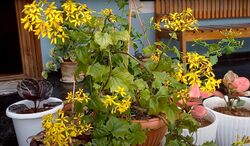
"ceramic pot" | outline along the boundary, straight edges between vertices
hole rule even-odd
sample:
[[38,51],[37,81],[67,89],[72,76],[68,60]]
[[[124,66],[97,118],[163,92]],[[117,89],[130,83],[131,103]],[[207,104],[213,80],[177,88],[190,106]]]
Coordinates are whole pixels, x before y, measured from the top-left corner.
[[163,138],[164,137],[167,130],[167,127],[163,120],[159,118],[151,118],[153,119],[143,120],[133,120],[134,123],[140,123],[142,129],[146,129],[148,130],[146,134],[147,136],[147,138],[144,144],[140,145],[136,145],[139,146],[156,146],[160,145],[161,142]]
[[53,114],[55,117],[57,114],[57,112],[58,110],[63,108],[63,103],[61,99],[50,97],[49,99],[42,101],[41,101],[40,105],[41,107],[44,103],[53,102],[62,102],[62,104],[59,105],[52,108],[52,109],[41,112],[36,113],[22,114],[18,114],[10,111],[9,108],[11,106],[15,104],[24,104],[28,107],[33,107],[34,105],[33,101],[27,100],[23,100],[15,103],[9,106],[6,110],[6,115],[12,119],[14,126],[15,131],[19,146],[29,146],[31,141],[32,137],[33,136],[37,134],[41,131],[43,130],[42,125],[42,117],[49,114]]
[[[212,122],[210,125],[200,128],[198,128],[196,132],[192,135],[194,139],[194,140],[193,144],[196,145],[201,145],[206,142],[209,141],[214,141],[215,143],[216,138],[216,134],[218,121],[215,115],[212,111],[209,110],[208,109],[207,114],[204,118],[209,121]],[[186,128],[185,130],[184,128],[183,133],[184,136],[189,135],[189,132]]]
[[68,83],[73,83],[75,79],[74,78],[77,67],[77,63],[73,62],[63,62],[59,65],[61,65],[61,70],[62,78],[60,80],[61,82]]
[[[225,100],[219,97],[212,97],[207,99],[203,102],[203,105],[208,108],[215,114],[218,119],[218,125],[216,137],[216,141],[219,146],[228,146],[233,145],[231,144],[239,139],[236,138],[240,138],[240,139],[244,136],[250,136],[250,117],[241,117],[228,115],[214,111],[213,109],[217,107],[225,107],[226,105]],[[250,99],[245,97],[240,97],[241,99],[246,101],[245,105],[243,107],[250,110]]]

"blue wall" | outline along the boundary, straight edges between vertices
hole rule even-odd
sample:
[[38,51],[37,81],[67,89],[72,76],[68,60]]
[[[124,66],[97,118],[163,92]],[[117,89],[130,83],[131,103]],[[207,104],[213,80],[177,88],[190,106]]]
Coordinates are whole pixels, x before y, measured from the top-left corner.
[[[99,11],[104,8],[112,8],[117,15],[117,13],[121,15],[125,14],[121,12],[116,5],[116,3],[112,1],[108,3],[109,0],[78,0],[79,2],[83,2],[87,4],[90,8],[94,10]],[[198,23],[201,25],[216,25],[221,24],[221,25],[225,24],[244,23],[250,23],[250,18],[246,18],[248,19],[221,19],[215,20],[217,19],[211,20],[203,20]],[[142,4],[148,4],[146,8],[145,6],[144,9],[140,15],[144,24],[145,25],[149,25],[149,19],[154,16],[153,10],[154,6],[153,7],[153,2],[145,2]],[[41,39],[42,57],[44,65],[50,58],[48,55],[48,51],[49,51],[51,47],[50,42],[48,39],[44,38]],[[244,47],[238,51],[242,52],[249,51],[250,51],[250,38],[246,38],[248,39],[244,39],[245,43]],[[147,36],[152,44],[155,40],[155,32],[151,30],[149,30],[148,32],[147,30]],[[133,27],[138,31],[142,33],[141,28],[137,19],[133,19],[132,22]],[[191,50],[196,49],[191,46],[192,42],[188,43],[188,49]],[[147,40],[143,39],[145,45],[147,45],[146,41]],[[179,46],[178,42],[173,43],[177,46]],[[57,0],[58,4],[59,0]],[[133,51],[130,52],[133,53]],[[51,1],[53,0],[48,0]],[[150,9],[152,10],[147,10]]]

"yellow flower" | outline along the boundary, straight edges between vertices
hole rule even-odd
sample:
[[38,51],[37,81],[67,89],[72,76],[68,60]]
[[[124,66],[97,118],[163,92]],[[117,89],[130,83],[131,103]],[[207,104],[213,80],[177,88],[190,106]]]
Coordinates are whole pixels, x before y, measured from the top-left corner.
[[106,108],[110,106],[116,102],[114,101],[117,97],[118,96],[114,96],[106,95],[106,97],[103,102]]
[[126,92],[124,91],[125,89],[119,86],[118,87],[117,91],[116,89],[115,92],[119,94],[123,97],[126,95]]
[[221,35],[222,34],[227,38],[235,38],[241,35],[242,32],[233,31],[232,29],[228,29],[230,30],[221,31]]
[[154,26],[157,31],[162,31],[161,28],[160,22],[156,22],[158,23],[154,23]]
[[159,62],[160,58],[158,55],[154,54],[149,58],[152,60],[152,61],[156,63]]
[[45,131],[43,142],[46,145],[51,145],[66,146],[70,145],[71,142],[72,144],[72,138],[81,135],[92,128],[90,124],[85,123],[85,121],[81,121],[81,117],[84,115],[75,115],[76,117],[71,118],[73,119],[69,119],[65,120],[65,117],[63,112],[61,110],[58,117],[55,121],[54,118],[51,114],[44,117],[43,118],[42,124],[44,128],[44,133]]
[[73,93],[72,92],[68,92],[66,98],[66,102],[68,103],[72,103],[74,99],[73,97]]
[[164,16],[160,21],[164,23],[164,25],[163,26],[172,31],[178,31],[193,30],[197,30],[198,22],[194,17],[192,14],[192,9],[188,8],[187,10],[184,10],[180,13],[171,13],[170,12],[169,17]]
[[100,11],[100,13],[101,15],[108,16],[113,14],[112,9],[106,8]]

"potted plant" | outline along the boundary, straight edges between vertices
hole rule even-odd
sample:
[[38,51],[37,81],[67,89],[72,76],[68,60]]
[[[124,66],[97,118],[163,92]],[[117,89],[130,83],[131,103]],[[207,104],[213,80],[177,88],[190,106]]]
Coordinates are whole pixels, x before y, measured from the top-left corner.
[[42,130],[42,117],[49,114],[53,114],[55,116],[58,110],[63,108],[62,100],[58,99],[59,98],[50,97],[53,90],[53,88],[49,81],[43,80],[36,80],[31,78],[27,78],[18,83],[17,88],[18,93],[22,98],[27,99],[11,104],[6,110],[6,115],[11,118],[12,118],[19,146],[28,146],[31,140],[31,137],[35,135]]
[[[180,107],[183,111],[188,113],[190,112],[193,117],[198,123],[198,129],[192,135],[194,139],[193,144],[197,145],[201,145],[206,142],[211,141],[215,142],[217,126],[218,121],[214,114],[210,111],[207,111],[203,106],[201,101],[206,98],[218,88],[221,81],[216,79],[212,68],[212,64],[209,60],[209,58],[199,54],[195,53],[187,53],[187,61],[184,66],[179,66],[178,72],[177,72],[179,80],[184,83],[188,85],[189,89],[183,90],[181,94],[183,98],[179,101]],[[184,129],[183,134],[186,135],[188,134],[191,135],[187,129]]]
[[[141,144],[145,146],[158,146],[163,136],[167,131],[167,144],[183,144],[192,145],[193,141],[192,135],[182,136],[183,129],[188,129],[190,133],[196,131],[198,127],[197,122],[189,111],[194,111],[192,107],[188,106],[183,107],[178,105],[180,100],[190,99],[188,90],[196,87],[196,83],[202,91],[213,92],[219,81],[215,80],[211,69],[211,65],[207,57],[194,53],[190,54],[190,60],[200,58],[200,60],[186,64],[181,62],[180,57],[180,53],[176,47],[170,47],[170,43],[156,42],[143,49],[143,54],[147,59],[140,60],[128,53],[128,44],[130,35],[127,30],[127,23],[120,23],[116,15],[114,15],[111,9],[103,9],[101,12],[93,14],[90,22],[94,26],[92,37],[86,45],[78,49],[76,54],[78,63],[79,70],[83,71],[85,75],[83,88],[75,91],[75,87],[66,98],[68,103],[65,109],[69,106],[69,112],[60,112],[57,120],[53,121],[50,116],[46,116],[43,121],[44,130],[40,142],[48,145],[55,144],[68,145],[69,143],[101,146],[102,145],[132,145]],[[181,14],[183,20],[178,20],[187,22],[191,24],[186,26],[186,23],[180,23],[175,31],[195,30],[194,19],[190,20],[190,10]],[[193,78],[192,67],[186,73],[186,68],[194,65],[197,72],[202,72],[209,76],[202,76],[201,79]],[[158,121],[160,127],[147,128],[143,130],[145,123]],[[160,131],[155,140],[149,140],[150,137],[157,134],[149,134],[152,132]],[[168,56],[168,52],[175,52],[175,57]],[[176,20],[166,25],[175,26]],[[170,33],[172,39],[176,39],[175,33]],[[194,96],[193,98],[201,100],[200,96]],[[159,26],[157,22],[155,29]],[[201,85],[200,80],[204,80]],[[153,143],[144,143],[146,142],[155,142]],[[200,109],[198,105],[196,109]],[[166,124],[168,128],[166,132]]]
[[[60,112],[57,120],[53,121],[50,116],[46,116],[43,121],[44,129],[42,143],[47,144],[53,144],[68,145],[69,143],[91,145],[132,145],[155,146],[159,145],[167,129],[166,125],[175,122],[176,116],[182,111],[177,107],[178,98],[177,91],[187,87],[175,79],[175,66],[180,59],[174,59],[164,53],[165,51],[174,52],[180,56],[176,47],[172,48],[167,44],[159,42],[147,47],[143,51],[145,56],[150,58],[146,61],[142,61],[129,54],[128,51],[130,34],[127,30],[127,22],[123,24],[124,20],[113,14],[112,10],[106,8],[97,13],[93,13],[91,18],[88,22],[92,28],[91,37],[87,43],[76,50],[76,55],[78,63],[78,69],[84,73],[85,77],[83,81],[83,89],[73,90],[66,98],[70,106],[70,112]],[[146,127],[144,123],[148,123],[156,121],[161,126]],[[149,140],[153,135],[157,137],[153,140]],[[161,49],[156,49],[162,44],[164,47]],[[85,140],[80,140],[83,135]],[[86,142],[86,137],[90,137],[87,141]],[[156,133],[160,130],[160,134]]]
[[243,96],[249,96],[249,91],[247,91],[249,87],[249,80],[244,77],[240,77],[232,71],[228,71],[223,78],[223,83],[224,87],[221,91],[217,91],[213,94],[216,96],[206,99],[203,104],[214,112],[217,117],[219,121],[218,126],[217,137],[217,141],[219,145],[231,145],[236,141],[250,135],[250,127],[248,123],[250,119],[249,114],[249,106],[250,102],[249,98]]
[[[75,79],[75,74],[77,66],[76,55],[76,50],[85,45],[92,36],[89,34],[93,31],[89,23],[91,16],[92,11],[84,4],[77,3],[70,1],[68,1],[61,5],[60,9],[55,6],[55,2],[49,3],[44,1],[34,2],[24,7],[23,12],[26,15],[20,20],[24,25],[24,29],[32,32],[40,38],[39,36],[46,37],[51,40],[52,48],[49,54],[52,59],[45,64],[45,69],[42,73],[43,77],[47,78],[48,74],[47,71],[57,71],[57,65],[60,64],[62,77],[60,81],[67,83],[72,83]],[[78,74],[76,78],[79,82],[83,78],[83,74]],[[79,20],[76,22],[75,20]]]

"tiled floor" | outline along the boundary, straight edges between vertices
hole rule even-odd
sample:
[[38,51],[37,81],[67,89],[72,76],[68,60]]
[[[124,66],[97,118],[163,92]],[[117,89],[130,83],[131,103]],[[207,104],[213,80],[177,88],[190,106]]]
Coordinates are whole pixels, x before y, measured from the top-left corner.
[[[12,123],[11,119],[5,116],[5,109],[6,109],[8,105],[17,101],[21,100],[21,98],[16,94],[11,94],[9,95],[0,95],[0,146],[17,146],[17,143]],[[237,55],[228,56],[221,58],[218,64],[214,66],[215,72],[217,78],[222,78],[225,73],[229,70],[232,70],[241,76],[245,76],[250,79],[250,55],[249,53],[245,53],[240,55],[240,56],[236,54]],[[64,95],[65,96],[67,91],[71,90],[72,86],[71,84],[66,84],[59,82],[59,77],[60,75],[55,74],[50,76],[52,77],[48,80],[53,84],[54,88],[53,96],[60,97],[58,98],[64,99]]]

